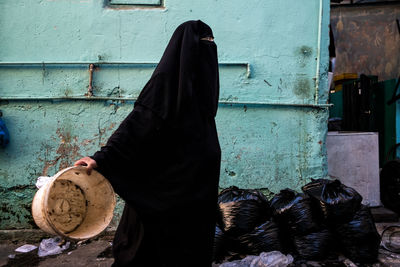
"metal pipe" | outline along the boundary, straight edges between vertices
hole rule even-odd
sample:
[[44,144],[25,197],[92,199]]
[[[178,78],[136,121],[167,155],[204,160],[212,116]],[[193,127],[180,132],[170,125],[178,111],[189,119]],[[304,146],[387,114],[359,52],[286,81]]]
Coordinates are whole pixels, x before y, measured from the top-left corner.
[[[12,62],[0,62],[0,67],[13,66],[27,66],[40,67],[44,68],[47,65],[82,65],[83,68],[86,65],[94,64],[99,65],[128,65],[149,67],[156,67],[159,62],[120,62],[116,61],[106,62],[86,62],[82,61],[60,62],[62,61],[42,62],[35,61],[29,62],[20,62],[16,61]],[[246,77],[249,78],[251,77],[251,68],[250,63],[246,62],[220,62],[218,66],[242,66],[246,67]]]
[[94,64],[90,64],[89,67],[89,82],[87,95],[90,97],[94,96],[93,95],[93,88],[92,84],[93,80],[93,76]]
[[9,101],[45,101],[72,100],[99,100],[103,101],[108,100],[132,101],[134,101],[138,98],[130,98],[112,97],[92,96],[91,97],[87,96],[64,96],[56,97],[58,96],[53,97],[49,96],[50,97],[31,97],[19,96],[17,97],[0,97],[0,101],[4,100]]
[[[46,65],[87,65],[91,64],[102,65],[140,65],[155,66],[159,63],[157,62],[129,62],[125,61],[121,62],[116,61],[104,62],[96,62],[74,61],[70,61],[66,62],[60,61],[52,61],[46,62],[32,61],[22,62],[16,61],[10,62],[0,61],[0,66],[15,65],[37,65],[41,66]],[[247,67],[250,63],[246,62],[220,62],[219,65],[226,66],[245,66]]]
[[321,59],[320,61],[321,55],[321,46],[322,30],[323,16],[322,18],[323,12],[323,0],[320,0],[319,11],[319,16],[318,35],[317,55],[317,60],[316,64],[317,64],[316,68],[315,87],[315,91],[314,104],[317,105],[319,100],[319,92],[320,72],[320,67]]
[[[91,96],[93,97],[72,96],[68,96],[70,97],[64,96],[66,97],[0,97],[0,101],[4,100],[9,101],[54,101],[69,100],[102,101],[110,100],[111,101],[136,101],[138,98],[131,98],[111,97]],[[226,105],[256,105],[263,106],[261,105],[272,106],[286,106],[301,107],[322,108],[328,108],[334,105],[330,104],[317,104],[295,103],[273,102],[251,102],[229,101],[219,101],[219,104]]]
[[0,61],[0,66],[16,65],[20,66],[27,65],[35,66],[39,65],[43,66],[44,65],[88,65],[92,64],[101,65],[141,65],[154,66],[158,64],[157,62],[120,62],[116,61],[110,62],[96,62],[74,61],[53,61],[45,62],[33,61],[29,61],[19,62],[21,61],[4,62]]
[[294,103],[274,102],[239,102],[223,101],[219,101],[219,104],[230,105],[258,105],[263,106],[261,105],[272,106],[278,106],[297,107],[301,107],[320,108],[329,108],[333,106],[333,104],[314,104],[298,103]]
[[[85,62],[81,61],[71,62],[39,62],[35,61],[29,62],[0,62],[0,67],[15,66],[25,66],[40,67],[44,69],[46,65],[82,65],[83,68],[86,65],[94,64],[99,65],[133,65],[148,67],[148,68],[152,67],[156,67],[158,63],[156,62],[116,62],[118,61],[112,62]],[[244,62],[221,62],[218,66],[242,66],[246,67],[246,77],[249,78],[251,77],[251,68],[250,63]]]

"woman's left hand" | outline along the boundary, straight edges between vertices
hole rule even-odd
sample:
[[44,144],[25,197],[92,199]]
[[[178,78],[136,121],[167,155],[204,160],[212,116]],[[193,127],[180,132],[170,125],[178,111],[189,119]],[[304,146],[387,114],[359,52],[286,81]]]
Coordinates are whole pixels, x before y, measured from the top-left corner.
[[95,168],[97,168],[97,164],[96,161],[89,157],[85,157],[80,159],[74,163],[74,166],[86,166],[87,170],[87,174],[90,175],[92,170]]

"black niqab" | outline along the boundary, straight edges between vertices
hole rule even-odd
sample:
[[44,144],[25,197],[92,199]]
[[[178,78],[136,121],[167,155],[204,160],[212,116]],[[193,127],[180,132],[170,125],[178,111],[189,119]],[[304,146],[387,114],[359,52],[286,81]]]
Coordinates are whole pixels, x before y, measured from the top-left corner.
[[[98,169],[111,183],[115,191],[127,202],[114,241],[115,266],[209,266],[211,262],[212,243],[215,225],[216,205],[220,168],[220,149],[214,119],[217,110],[219,86],[217,51],[214,42],[200,39],[204,37],[213,37],[210,27],[200,21],[188,21],[179,26],[174,33],[156,69],[135,103],[135,107],[110,138],[105,146],[91,157],[97,161]],[[143,233],[138,231],[143,226]]]
[[219,82],[217,54],[216,46],[214,42],[200,39],[207,37],[214,37],[210,27],[200,21],[189,21],[180,25],[175,31],[160,61],[151,78],[142,91],[136,102],[152,110],[164,120],[179,124],[185,117],[192,119],[187,113],[191,107],[196,106],[206,112],[215,117],[218,103]]

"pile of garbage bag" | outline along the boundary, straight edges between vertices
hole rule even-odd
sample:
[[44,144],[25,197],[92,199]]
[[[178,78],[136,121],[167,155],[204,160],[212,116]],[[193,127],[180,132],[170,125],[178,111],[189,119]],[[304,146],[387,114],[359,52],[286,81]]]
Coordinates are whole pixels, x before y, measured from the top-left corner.
[[230,187],[222,191],[218,198],[219,212],[214,241],[214,261],[218,262],[235,260],[238,262],[248,255],[260,255],[267,252],[278,251],[291,254],[297,260],[323,260],[334,253],[339,253],[358,263],[370,263],[376,261],[380,244],[380,237],[377,231],[369,208],[361,204],[362,198],[360,194],[352,188],[346,186],[337,180],[320,179],[314,180],[302,187],[302,194],[286,188],[282,190],[269,201],[259,190],[240,189],[236,187]]

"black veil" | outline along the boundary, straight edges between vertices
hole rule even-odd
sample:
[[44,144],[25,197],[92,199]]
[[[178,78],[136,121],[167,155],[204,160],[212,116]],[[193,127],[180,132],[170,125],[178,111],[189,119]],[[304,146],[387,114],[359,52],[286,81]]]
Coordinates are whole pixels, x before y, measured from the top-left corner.
[[152,110],[163,119],[170,122],[177,123],[185,117],[184,113],[188,112],[189,107],[195,105],[200,107],[203,111],[215,117],[217,109],[219,86],[218,66],[216,46],[213,42],[200,39],[206,37],[213,37],[212,29],[201,21],[189,21],[180,25],[175,31],[160,61],[151,78],[142,91],[136,102]]

